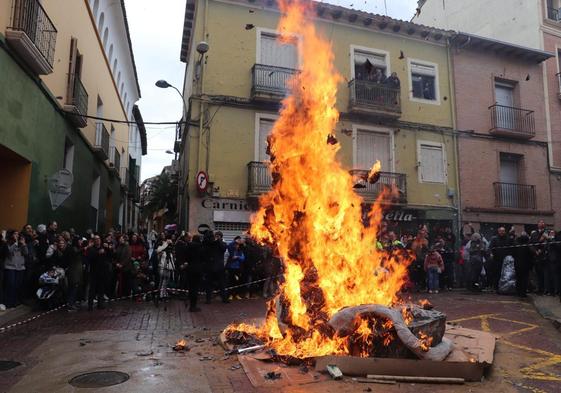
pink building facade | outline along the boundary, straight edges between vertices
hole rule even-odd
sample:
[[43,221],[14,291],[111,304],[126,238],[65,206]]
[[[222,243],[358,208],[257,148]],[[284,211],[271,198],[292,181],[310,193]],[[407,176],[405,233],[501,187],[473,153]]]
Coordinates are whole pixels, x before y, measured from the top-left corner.
[[471,225],[485,234],[492,234],[499,225],[515,226],[530,231],[540,218],[554,226],[555,216],[555,204],[552,200],[552,190],[548,158],[548,139],[546,105],[544,98],[544,74],[540,64],[550,58],[551,54],[469,34],[460,33],[453,38],[451,47],[455,90],[456,130],[460,130],[458,136],[459,171],[462,223]]

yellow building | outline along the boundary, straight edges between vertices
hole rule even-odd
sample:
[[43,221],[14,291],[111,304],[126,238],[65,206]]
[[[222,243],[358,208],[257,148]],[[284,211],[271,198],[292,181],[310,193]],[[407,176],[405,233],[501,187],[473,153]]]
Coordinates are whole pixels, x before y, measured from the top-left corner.
[[[34,163],[36,174],[46,172],[45,177],[53,175],[61,169],[73,174],[73,187],[69,201],[51,210],[45,207],[44,200],[30,201],[29,221],[55,219],[81,228],[106,229],[118,226],[126,227],[135,226],[130,214],[139,209],[134,205],[138,198],[138,184],[141,154],[146,154],[146,138],[143,126],[134,123],[142,117],[134,104],[140,97],[140,93],[123,0],[116,0],[11,0],[0,2],[0,35],[4,51],[26,76],[25,82],[35,81],[52,104],[51,109],[41,114],[44,118],[35,120],[48,130],[50,124],[45,119],[53,113],[57,113],[66,119],[64,128],[68,127],[67,134],[53,146],[51,151],[44,152],[48,157],[40,159],[36,153],[41,142],[47,150],[57,134],[43,134],[44,141],[30,138],[24,144],[5,147],[26,161]],[[27,113],[23,118],[28,121],[33,115],[32,101],[26,102],[29,97],[15,97]],[[85,210],[86,219],[79,221],[69,216],[75,215],[77,206]],[[3,83],[9,86],[8,76],[4,75]]]
[[[332,42],[336,67],[345,80],[338,88],[337,107],[341,114],[337,130],[341,162],[353,173],[368,170],[376,159],[381,160],[383,172],[379,184],[356,190],[364,197],[365,204],[371,203],[385,185],[396,184],[400,192],[399,202],[387,206],[386,218],[388,225],[402,232],[413,232],[420,223],[434,228],[457,225],[457,186],[453,106],[449,68],[450,64],[446,31],[317,2],[314,22],[321,33]],[[181,142],[181,172],[180,193],[183,197],[181,216],[191,230],[202,224],[234,234],[247,228],[257,197],[271,187],[271,180],[267,169],[266,138],[277,115],[280,101],[286,94],[286,81],[298,68],[299,61],[295,46],[276,42],[276,27],[280,14],[274,3],[264,0],[188,0],[181,58],[186,63],[185,96],[190,102],[188,125]],[[209,187],[197,187],[196,177],[208,178]],[[400,87],[390,80],[379,83],[394,72],[398,75]]]

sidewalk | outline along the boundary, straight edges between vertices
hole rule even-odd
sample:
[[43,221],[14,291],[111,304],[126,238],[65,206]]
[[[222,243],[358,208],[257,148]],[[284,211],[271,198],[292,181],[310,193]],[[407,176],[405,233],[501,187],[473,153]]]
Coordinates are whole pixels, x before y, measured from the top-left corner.
[[556,328],[561,331],[561,302],[558,296],[539,296],[533,294],[529,296],[540,315],[546,319],[552,322],[555,327]]
[[26,316],[32,313],[31,307],[24,305],[20,305],[16,307],[8,309],[4,311],[0,311],[0,327],[8,325],[12,322],[16,320],[22,319]]

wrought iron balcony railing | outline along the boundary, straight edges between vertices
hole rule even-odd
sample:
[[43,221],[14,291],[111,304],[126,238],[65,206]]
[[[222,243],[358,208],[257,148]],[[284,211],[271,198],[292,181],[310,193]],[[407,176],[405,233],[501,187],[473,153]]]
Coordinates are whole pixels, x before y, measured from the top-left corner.
[[272,186],[272,178],[269,167],[267,163],[263,162],[252,161],[247,164],[248,170],[248,196],[258,196],[269,191]]
[[113,147],[110,152],[110,159],[109,157],[110,165],[111,169],[114,171],[115,175],[119,176],[121,174],[119,173],[120,167],[120,154],[117,148]]
[[[398,194],[396,195],[389,194],[390,198],[395,197],[401,203],[405,203],[407,200],[407,193],[406,176],[405,174],[389,172],[381,172],[379,180],[375,184],[371,184],[367,181],[361,181],[355,188],[357,193],[367,200],[371,201],[376,199],[383,191],[387,191],[391,192],[395,189]],[[351,170],[350,172],[353,177],[357,179],[366,179],[369,172],[368,170]]]
[[125,189],[128,189],[129,183],[129,172],[128,168],[125,167],[121,167],[120,170],[121,187]]
[[109,140],[110,136],[105,126],[101,121],[96,124],[96,130],[94,148],[100,159],[105,160],[109,159]]
[[353,79],[349,82],[350,94],[350,108],[352,111],[371,112],[378,114],[386,114],[390,116],[399,116],[401,112],[400,89],[391,87],[386,85],[370,81]]
[[548,7],[547,15],[548,19],[555,21],[560,21],[561,19],[561,10],[559,9]]
[[528,185],[498,182],[493,183],[495,196],[495,206],[503,208],[526,209],[536,210],[536,200],[535,185]]
[[[14,0],[13,9],[12,25],[8,29],[6,38],[9,42],[14,44],[19,54],[23,56],[33,69],[40,74],[47,74],[53,71],[54,57],[57,34],[57,30],[39,0]],[[37,56],[41,56],[38,60]]]
[[273,98],[280,99],[287,95],[289,88],[289,83],[293,75],[299,71],[294,69],[260,64],[255,64],[252,69],[252,97],[257,98]]
[[534,112],[530,110],[500,105],[495,104],[489,107],[491,115],[491,127],[490,132],[495,134],[527,139],[532,139],[535,135],[535,127]]

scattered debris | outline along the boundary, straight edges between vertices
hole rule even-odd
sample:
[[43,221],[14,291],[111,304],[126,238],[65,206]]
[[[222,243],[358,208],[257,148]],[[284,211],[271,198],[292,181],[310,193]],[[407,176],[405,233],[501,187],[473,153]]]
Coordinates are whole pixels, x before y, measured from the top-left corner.
[[154,362],[153,366],[155,367],[160,366],[164,363],[157,361],[155,362]]
[[309,369],[307,365],[305,364],[303,364],[299,369],[300,373],[305,374],[309,372]]
[[199,338],[195,339],[195,342],[198,343],[202,343],[206,341],[206,340],[202,338]]
[[272,371],[267,373],[264,376],[265,379],[269,380],[273,380],[280,379],[281,377],[281,373],[277,373],[277,372]]
[[339,380],[343,378],[343,374],[339,368],[337,366],[333,365],[328,365],[327,364],[326,369],[331,376],[334,380]]
[[253,346],[245,348],[240,348],[229,351],[225,353],[226,357],[228,355],[233,355],[237,354],[248,353],[253,352],[257,350],[262,349],[266,346],[263,345],[257,345]]
[[180,339],[172,348],[173,350],[178,352],[185,351],[189,351],[190,349],[187,345],[187,341],[184,339]]
[[241,365],[239,364],[237,364],[232,366],[231,365],[230,370],[237,370],[241,368]]
[[204,356],[198,359],[201,361],[205,361],[214,360],[214,357],[212,356]]
[[136,356],[143,356],[141,357],[149,356],[153,355],[153,351],[146,351],[144,352],[138,352],[137,351]]
[[368,387],[362,391],[368,392],[372,392],[372,389],[369,387]]

